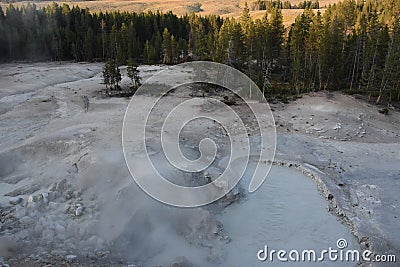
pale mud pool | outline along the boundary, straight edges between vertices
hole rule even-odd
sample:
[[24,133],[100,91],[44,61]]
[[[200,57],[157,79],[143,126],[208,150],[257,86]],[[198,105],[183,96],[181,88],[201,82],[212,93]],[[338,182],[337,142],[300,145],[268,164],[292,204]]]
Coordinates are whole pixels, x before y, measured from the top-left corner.
[[[348,227],[338,220],[337,217],[328,212],[326,200],[322,197],[315,183],[300,172],[291,168],[274,166],[265,182],[255,193],[250,194],[245,198],[229,206],[221,213],[215,217],[223,224],[224,232],[230,239],[226,244],[219,247],[218,259],[209,259],[208,248],[204,247],[189,246],[183,238],[170,244],[160,239],[160,244],[165,242],[167,246],[146,261],[146,266],[156,266],[172,260],[171,255],[178,255],[183,253],[192,263],[198,266],[224,266],[228,267],[253,266],[284,266],[289,262],[279,262],[275,255],[273,260],[259,261],[256,254],[267,245],[269,250],[285,250],[289,253],[292,249],[300,252],[300,260],[290,262],[292,266],[356,266],[357,262],[330,261],[327,253],[323,261],[312,262],[308,261],[300,262],[302,250],[315,250],[317,260],[322,250],[337,249],[337,239],[345,239],[349,245],[343,250],[361,250],[355,238],[351,234]],[[244,187],[248,180],[242,179]]]
[[[230,206],[217,218],[223,223],[225,231],[233,239],[226,245],[226,259],[225,266],[282,266],[288,264],[277,259],[275,254],[273,259],[267,258],[265,262],[258,260],[257,255],[258,251],[268,246],[268,250],[284,250],[288,252],[295,250],[299,251],[300,255],[303,250],[315,250],[319,259],[321,250],[337,249],[336,241],[343,238],[349,243],[347,249],[359,249],[357,242],[349,231],[348,227],[327,211],[327,203],[319,192],[315,183],[298,171],[290,168],[274,166],[265,182],[255,193],[251,194],[244,200]],[[356,262],[349,263],[343,262],[331,262],[327,255],[324,262],[290,262],[298,266],[308,266],[312,265],[319,266],[356,266]]]

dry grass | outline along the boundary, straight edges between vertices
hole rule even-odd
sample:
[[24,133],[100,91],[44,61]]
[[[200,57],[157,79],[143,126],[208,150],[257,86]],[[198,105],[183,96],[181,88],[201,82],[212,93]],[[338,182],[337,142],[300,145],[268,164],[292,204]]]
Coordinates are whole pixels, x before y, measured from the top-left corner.
[[[325,8],[329,6],[330,4],[332,5],[341,1],[342,0],[319,0],[320,8]],[[304,0],[288,0],[290,1],[292,5],[294,5],[304,2]]]
[[[245,2],[245,0],[232,0],[228,1],[212,0],[131,0],[98,0],[94,1],[57,1],[58,4],[66,3],[70,5],[77,5],[82,8],[88,8],[93,12],[108,11],[112,11],[116,10],[125,11],[146,12],[150,10],[166,12],[171,11],[178,15],[183,15],[192,12],[191,6],[192,6],[200,2],[202,11],[201,11],[196,14],[205,15],[211,14],[220,15],[226,17],[239,17]],[[284,22],[285,26],[289,26],[302,11],[299,9],[291,9],[289,10],[283,10]],[[319,0],[321,9],[322,8],[330,4],[339,2],[341,0]],[[264,15],[265,11],[253,11],[251,15],[255,18],[260,18]],[[43,7],[53,3],[50,1],[42,1],[34,3],[39,7]],[[13,4],[17,6],[25,5],[29,3],[28,1],[24,1]],[[291,4],[297,4],[304,1],[302,0],[291,0]],[[8,4],[2,3],[0,5],[5,9]],[[249,3],[252,1],[246,1]]]
[[[224,2],[216,0],[196,0],[192,1],[182,0],[169,0],[165,1],[161,0],[97,0],[95,1],[55,1],[59,4],[66,3],[70,5],[77,5],[82,8],[88,8],[93,12],[106,11],[112,11],[116,10],[125,11],[146,12],[150,10],[154,11],[158,10],[164,12],[172,11],[174,13],[178,15],[183,15],[192,12],[191,6],[195,5],[196,3],[200,3],[202,11],[197,13],[203,15],[212,14],[221,15],[229,13],[241,12],[241,6],[238,0],[232,1],[228,4]],[[47,6],[54,1],[41,1],[34,3],[39,7]],[[13,4],[16,6],[21,6],[33,1],[23,1]],[[4,9],[9,4],[1,3],[0,4]]]
[[[305,10],[301,9],[286,9],[282,10],[283,17],[283,21],[284,25],[286,28],[290,26],[295,21],[296,17],[300,15]],[[260,19],[264,16],[266,11],[253,11],[252,10],[251,15],[253,19]],[[241,12],[235,12],[237,13],[232,13],[221,15],[224,17],[230,17],[239,18],[241,14]],[[322,14],[326,9],[319,9]],[[313,11],[317,12],[317,9]]]

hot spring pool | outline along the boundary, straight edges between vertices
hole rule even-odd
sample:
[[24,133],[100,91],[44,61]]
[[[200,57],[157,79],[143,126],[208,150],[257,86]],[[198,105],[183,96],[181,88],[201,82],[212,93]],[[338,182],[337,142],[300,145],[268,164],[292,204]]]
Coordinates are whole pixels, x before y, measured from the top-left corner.
[[[249,194],[246,198],[227,207],[222,213],[217,215],[217,219],[224,224],[224,233],[232,239],[229,243],[213,248],[213,253],[218,255],[217,262],[209,261],[209,248],[190,245],[188,241],[170,231],[155,232],[154,236],[164,236],[158,242],[160,246],[152,251],[152,256],[144,260],[145,266],[162,265],[171,261],[177,256],[184,256],[196,266],[207,267],[222,266],[226,267],[269,266],[285,266],[289,262],[279,262],[275,255],[273,262],[268,259],[263,262],[258,260],[257,253],[267,245],[269,250],[286,250],[289,254],[290,250],[297,250],[301,256],[302,250],[315,250],[318,259],[322,250],[337,249],[337,239],[345,239],[348,244],[346,250],[359,249],[358,243],[351,234],[348,227],[340,222],[336,217],[328,212],[326,200],[321,196],[315,183],[299,171],[289,168],[273,166],[268,177],[259,189],[254,194]],[[292,262],[291,266],[356,266],[356,262],[330,261],[326,254],[324,262]],[[242,181],[244,189],[248,187],[248,182],[246,174]],[[173,212],[177,208],[168,207]]]
[[[343,251],[354,249],[359,249],[358,243],[351,234],[348,227],[340,222],[336,217],[327,211],[327,203],[320,194],[315,183],[299,171],[288,168],[274,166],[264,184],[255,192],[239,203],[235,203],[228,207],[218,218],[224,225],[225,233],[231,237],[232,241],[226,245],[224,253],[226,256],[224,266],[280,266],[287,263],[279,262],[275,253],[272,263],[269,258],[264,262],[258,260],[257,253],[267,245],[269,250],[284,250],[288,253],[293,250],[297,250],[301,256],[302,250],[315,250],[318,259],[322,250],[337,249],[337,239],[345,239],[349,245]],[[324,262],[292,262],[296,266],[355,266],[357,262],[331,261],[326,253]],[[291,262],[288,254],[285,256]],[[296,257],[295,251],[291,256]],[[264,253],[259,255],[265,257]]]

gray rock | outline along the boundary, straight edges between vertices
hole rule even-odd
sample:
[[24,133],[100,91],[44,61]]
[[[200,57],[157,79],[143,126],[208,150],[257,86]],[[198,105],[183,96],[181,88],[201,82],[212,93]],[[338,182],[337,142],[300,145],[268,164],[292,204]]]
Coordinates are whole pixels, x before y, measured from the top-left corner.
[[49,201],[53,201],[57,199],[60,195],[61,194],[56,191],[50,191],[52,192],[48,192],[48,199]]
[[95,253],[98,258],[105,258],[109,257],[110,253],[110,251],[104,250],[95,250]]
[[25,229],[18,233],[18,237],[22,240],[27,238],[29,235],[29,234],[28,230]]
[[51,255],[56,256],[66,256],[67,254],[67,252],[63,250],[57,249],[56,250],[52,250],[50,253]]
[[83,192],[78,191],[74,191],[73,194],[74,197],[77,198],[81,197],[82,193]]
[[77,259],[77,256],[75,255],[68,255],[64,258],[68,261],[71,262]]
[[21,203],[23,200],[23,198],[21,197],[14,197],[9,200],[9,204],[13,205],[17,205]]
[[58,208],[59,204],[54,202],[49,202],[49,208],[50,210],[54,210]]
[[49,192],[51,192],[56,191],[57,183],[53,183],[49,186],[48,191]]
[[183,256],[180,256],[176,258],[172,261],[170,266],[173,267],[193,267],[193,264]]
[[99,247],[101,246],[103,242],[102,239],[96,236],[93,236],[89,238],[86,242],[86,244],[90,247]]
[[61,193],[66,189],[67,189],[67,181],[65,178],[63,179],[57,183],[56,188],[55,186],[55,191],[57,191]]
[[63,193],[63,195],[65,199],[65,200],[69,200],[73,198],[73,193],[69,191],[67,191]]
[[66,204],[68,205],[65,205],[64,209],[63,207],[63,212],[65,213],[69,213],[70,209],[71,209],[70,205]]
[[55,232],[57,236],[65,236],[66,232],[65,228],[61,224],[57,224],[55,227]]
[[71,223],[67,226],[66,230],[69,234],[73,236],[77,236],[79,232],[79,225],[77,223],[73,222]]
[[36,196],[36,202],[40,205],[42,205],[44,203],[44,199],[42,194],[40,194]]
[[80,236],[84,236],[86,233],[86,231],[83,227],[79,229],[78,234]]
[[26,209],[23,207],[17,206],[15,212],[15,217],[19,219],[20,219],[26,215]]
[[39,223],[37,223],[34,228],[34,230],[33,228],[34,234],[38,235],[42,234],[43,230],[44,230],[43,226]]
[[79,206],[78,206],[75,211],[75,216],[79,217],[83,214],[84,208],[85,207]]
[[45,192],[44,192],[41,194],[43,201],[44,204],[48,204],[49,202],[49,193]]
[[30,195],[28,198],[28,204],[37,202],[37,200],[38,200],[36,195]]
[[28,202],[27,207],[27,211],[30,216],[34,216],[36,214],[36,210],[40,207],[40,204],[36,202]]
[[30,225],[34,223],[35,222],[33,218],[32,220],[32,218],[28,216],[25,216],[20,219],[20,220],[22,224],[26,225]]
[[80,246],[81,244],[81,243],[74,239],[68,239],[70,240],[65,240],[64,243],[63,247],[66,248],[70,249],[68,250],[76,251],[78,249],[77,246],[77,245]]
[[238,186],[235,186],[231,191],[226,194],[226,200],[231,203],[237,200],[240,196],[240,192]]
[[44,239],[51,240],[54,238],[54,231],[50,229],[47,229],[43,231],[42,236]]

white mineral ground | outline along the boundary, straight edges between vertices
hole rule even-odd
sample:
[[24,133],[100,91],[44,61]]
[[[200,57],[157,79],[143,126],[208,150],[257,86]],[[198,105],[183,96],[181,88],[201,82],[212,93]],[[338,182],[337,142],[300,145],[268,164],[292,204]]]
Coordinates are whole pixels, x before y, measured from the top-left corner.
[[[348,248],[363,249],[368,247],[377,253],[400,255],[400,214],[399,203],[400,181],[400,114],[392,109],[387,116],[378,113],[378,107],[339,93],[327,94],[310,94],[288,104],[271,104],[277,126],[277,146],[275,166],[271,173],[260,189],[255,194],[231,194],[237,200],[225,208],[224,200],[205,208],[187,209],[172,208],[159,203],[149,197],[138,188],[130,176],[124,160],[121,144],[122,121],[129,98],[106,98],[99,93],[103,89],[101,72],[102,64],[65,63],[17,63],[0,65],[0,266],[7,263],[13,266],[42,266],[47,264],[81,266],[123,266],[127,264],[158,265],[191,266],[185,259],[176,257],[183,256],[195,266],[273,266],[280,263],[258,262],[256,252],[266,244],[272,249],[321,249],[336,248],[336,239],[345,238],[349,244]],[[212,127],[200,130],[207,123],[198,124],[186,130],[187,139],[201,131],[205,135],[216,136]],[[144,80],[165,67],[161,66],[140,66],[140,74]],[[355,266],[357,263],[325,262],[323,266]],[[124,76],[122,85],[127,86],[129,80]],[[247,188],[248,180],[242,179],[243,188]],[[90,100],[86,111],[84,97]],[[158,159],[159,151],[154,151],[154,159]],[[146,96],[139,96],[146,106]]]

